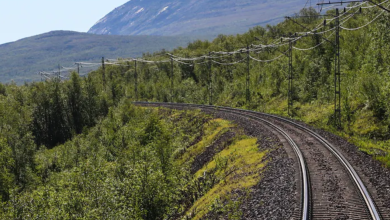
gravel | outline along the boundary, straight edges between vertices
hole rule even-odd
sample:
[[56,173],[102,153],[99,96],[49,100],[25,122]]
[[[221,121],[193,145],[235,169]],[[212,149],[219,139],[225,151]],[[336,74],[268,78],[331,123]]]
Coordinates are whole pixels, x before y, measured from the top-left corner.
[[[261,174],[262,176],[261,181],[251,189],[251,192],[248,200],[243,202],[240,208],[243,212],[243,219],[297,219],[300,204],[297,183],[298,183],[296,162],[288,148],[284,147],[280,139],[266,126],[258,122],[252,121],[244,117],[224,112],[220,112],[211,110],[204,110],[204,111],[217,117],[232,121],[242,127],[247,135],[258,138],[259,150],[271,150],[266,158],[269,162]],[[371,156],[359,151],[357,147],[344,139],[328,132],[318,129],[313,128],[301,122],[296,122],[316,132],[322,136],[335,146],[346,158],[353,166],[365,184],[384,219],[390,219],[390,169],[385,167]],[[236,191],[235,193],[244,195],[244,192]],[[227,216],[219,216],[224,219]]]
[[[264,160],[269,162],[260,175],[262,175],[260,182],[255,186],[251,188],[249,199],[243,202],[240,208],[243,213],[242,219],[292,219],[299,209],[299,201],[297,189],[297,179],[294,160],[288,155],[278,137],[269,130],[269,128],[258,122],[250,120],[244,117],[224,112],[212,112],[209,110],[203,110],[207,113],[213,113],[217,117],[232,121],[242,128],[243,128],[246,135],[258,138],[259,150],[262,151],[269,150],[268,154]],[[235,192],[244,196],[244,192]]]
[[385,167],[378,161],[377,161],[371,156],[359,150],[359,148],[353,144],[350,143],[345,139],[326,131],[310,126],[299,121],[293,121],[305,127],[314,131],[323,137],[327,140],[337,149],[338,149],[354,168],[364,183],[366,187],[369,191],[372,198],[376,204],[377,208],[381,214],[383,219],[390,219],[390,169]]

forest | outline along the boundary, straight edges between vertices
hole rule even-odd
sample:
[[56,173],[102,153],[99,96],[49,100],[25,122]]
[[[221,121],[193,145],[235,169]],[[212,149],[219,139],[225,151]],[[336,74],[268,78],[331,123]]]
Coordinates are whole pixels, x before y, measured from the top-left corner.
[[[249,61],[247,51],[218,56],[218,51],[236,51],[251,45],[272,45],[294,35],[322,25],[324,33],[307,36],[293,43],[292,60],[294,81],[292,118],[329,131],[345,138],[385,166],[390,167],[390,15],[376,7],[351,7],[352,16],[343,17],[342,24],[344,28],[340,34],[341,98],[341,128],[334,126],[334,77],[335,47],[322,38],[334,39],[334,21],[327,22],[313,9],[302,9],[299,14],[274,26],[254,27],[244,34],[233,36],[220,35],[213,41],[194,41],[185,48],[144,54],[138,62],[119,59],[115,65],[107,64],[83,78],[74,71],[66,82],[56,78],[42,82],[34,82],[19,86],[14,83],[0,84],[0,219],[49,219],[61,216],[65,219],[111,218],[116,219],[156,219],[177,218],[185,216],[200,218],[208,213],[191,213],[192,208],[220,180],[227,165],[217,158],[214,162],[212,179],[203,180],[201,189],[189,162],[207,143],[208,139],[222,134],[212,134],[216,130],[222,132],[234,126],[197,111],[177,111],[134,107],[132,101],[149,101],[209,104],[235,107],[288,116],[288,90],[289,58],[283,54],[289,49],[287,45],[266,48],[259,52],[249,52],[250,56],[260,61],[277,59],[271,62]],[[235,136],[232,146],[241,141],[253,148],[253,140],[243,135]],[[239,218],[239,211],[235,209],[236,204],[232,204],[225,210],[232,219]],[[166,54],[189,59],[177,62]],[[249,90],[246,90],[246,78],[249,77]],[[196,137],[203,139],[197,144],[193,144]],[[328,10],[326,14],[335,15],[335,10]],[[262,158],[266,152],[259,152],[258,159]],[[265,165],[254,163],[254,168]],[[202,60],[189,60],[201,56]],[[160,62],[167,59],[173,62]]]

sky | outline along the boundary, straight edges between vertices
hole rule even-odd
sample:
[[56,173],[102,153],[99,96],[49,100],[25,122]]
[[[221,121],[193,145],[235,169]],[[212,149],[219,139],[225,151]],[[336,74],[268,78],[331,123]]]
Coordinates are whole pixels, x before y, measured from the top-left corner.
[[82,32],[86,32],[99,20],[114,9],[130,0],[0,0],[0,44],[11,42],[24,38],[56,30],[68,30]]

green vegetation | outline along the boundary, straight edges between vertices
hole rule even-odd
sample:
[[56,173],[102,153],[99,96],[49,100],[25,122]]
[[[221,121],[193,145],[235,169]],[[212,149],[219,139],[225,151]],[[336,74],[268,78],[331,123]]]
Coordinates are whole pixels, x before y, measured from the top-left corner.
[[[293,117],[346,138],[362,150],[390,167],[389,147],[390,133],[390,52],[390,17],[380,9],[373,7],[351,17],[342,17],[343,27],[350,28],[366,26],[356,31],[341,30],[341,83],[342,131],[334,127],[334,46],[317,35],[311,35],[295,42],[293,46],[297,48],[317,48],[306,51],[293,50],[294,86],[293,96],[294,102]],[[139,64],[138,79],[139,100],[164,102],[168,101],[205,104],[209,104],[209,73],[211,73],[212,102],[216,105],[244,108],[287,116],[288,70],[288,58],[284,56],[273,62],[266,63],[250,60],[250,102],[246,102],[245,80],[247,71],[246,51],[232,55],[222,55],[214,60],[221,63],[228,63],[243,60],[243,62],[233,65],[220,65],[214,62],[192,61],[184,61],[194,66],[174,62],[173,87],[171,92],[171,69],[169,63]],[[289,19],[275,26],[256,27],[241,35],[231,36],[221,35],[211,42],[207,41],[196,41],[189,44],[187,48],[177,48],[170,53],[180,57],[200,57],[212,51],[233,51],[253,43],[267,45],[280,41],[280,36],[288,36],[292,33],[307,31]],[[311,29],[324,23],[313,9],[302,9],[300,15],[313,17],[294,18],[297,22]],[[262,60],[270,60],[280,56],[289,49],[287,45],[275,48],[267,48],[258,53],[251,53],[252,57]],[[158,61],[164,60],[165,51],[144,55],[143,59]],[[335,34],[328,30],[334,28],[334,22],[329,22],[321,30],[326,32],[323,36],[333,41]],[[129,79],[134,88],[134,75],[129,74]],[[328,15],[334,15],[336,10],[329,10]],[[134,71],[134,65],[129,72]],[[358,11],[359,7],[351,10]],[[211,56],[218,57],[217,53]],[[377,17],[376,21],[369,23]],[[131,96],[135,97],[134,91]]]
[[[279,114],[286,116],[287,106],[287,57],[271,63],[250,62],[250,102],[246,102],[245,86],[246,62],[224,67],[215,63],[191,66],[174,62],[174,88],[171,88],[171,63],[138,63],[136,75],[133,63],[126,62],[121,66],[111,66],[91,72],[85,79],[73,72],[69,81],[61,82],[56,79],[46,82],[37,82],[20,86],[13,84],[0,85],[0,219],[49,219],[53,218],[78,219],[111,218],[116,219],[158,219],[190,217],[197,219],[204,218],[215,218],[221,215],[234,219],[240,219],[240,204],[250,197],[250,188],[259,181],[261,170],[268,163],[264,160],[266,152],[259,152],[256,140],[245,135],[231,123],[196,112],[134,107],[131,102],[138,96],[138,100],[167,102],[209,103],[208,75],[211,68],[212,78],[213,104],[237,107]],[[333,128],[333,63],[334,49],[332,45],[325,43],[312,50],[304,52],[294,51],[293,57],[294,75],[294,112],[295,118],[345,137],[386,166],[390,167],[390,58],[390,15],[385,14],[365,29],[353,32],[342,31],[342,110],[343,130]],[[171,53],[184,57],[198,57],[212,51],[231,51],[252,43],[255,37],[259,37],[262,44],[274,43],[281,35],[302,31],[301,27],[288,20],[275,26],[257,27],[242,35],[232,36],[221,35],[212,42],[198,41],[189,44],[187,48],[177,48]],[[372,20],[379,11],[374,8],[350,19],[344,26],[349,27],[361,26]],[[199,159],[230,131],[234,131],[235,135],[231,140],[225,140],[222,148],[206,161]],[[288,48],[281,47],[250,55],[265,60],[277,57]],[[294,46],[298,48],[308,48],[316,45],[322,40],[317,36],[301,39]],[[166,52],[162,51],[152,54],[144,54],[143,59],[158,61],[163,60]],[[221,58],[220,62],[231,62],[244,59],[246,54],[238,54]],[[296,20],[310,27],[318,25],[322,20],[314,18]],[[232,189],[247,192],[245,197],[236,197]],[[301,15],[314,15],[314,10],[302,10]],[[199,168],[193,171],[195,163]]]
[[[199,111],[180,111],[135,107],[126,95],[129,88],[120,86],[120,78],[114,83],[115,73],[104,88],[99,82],[99,75],[92,74],[86,78],[81,78],[74,72],[68,82],[61,82],[57,80],[22,86],[10,85],[1,85],[0,106],[0,163],[2,171],[0,177],[0,219],[7,219],[151,219],[180,218],[196,210],[203,215],[213,211],[217,201],[227,201],[231,204],[228,209],[219,212],[237,217],[241,215],[238,207],[245,198],[230,198],[230,193],[233,189],[250,191],[250,187],[259,182],[263,153],[258,152],[257,140],[245,136],[230,122],[219,119],[212,119]],[[199,157],[219,139],[233,128],[237,130],[238,137],[224,141],[226,149],[216,156],[205,169],[209,169],[207,179],[193,174],[192,168],[195,158]],[[209,198],[216,199],[201,206],[193,204]],[[249,155],[258,155],[253,159],[248,159]],[[211,191],[213,196],[209,197]]]
[[[201,219],[210,211],[217,211],[215,206],[221,205],[228,201],[232,201],[233,200],[229,197],[233,190],[241,189],[242,190],[249,189],[257,184],[260,179],[260,171],[265,165],[263,158],[266,152],[259,152],[256,138],[251,138],[243,136],[235,140],[235,143],[225,149],[213,158],[215,159],[209,163],[195,174],[195,177],[201,177],[205,175],[210,175],[217,179],[216,185],[207,192],[207,194],[198,200],[189,211],[193,217],[193,219]],[[235,210],[231,213],[232,217],[238,214],[239,210]]]

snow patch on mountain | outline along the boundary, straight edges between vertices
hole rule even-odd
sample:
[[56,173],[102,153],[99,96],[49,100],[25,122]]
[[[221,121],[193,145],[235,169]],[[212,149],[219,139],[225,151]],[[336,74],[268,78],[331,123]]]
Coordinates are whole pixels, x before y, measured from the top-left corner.
[[138,14],[144,11],[144,8],[142,8],[138,10],[135,14]]
[[305,4],[307,0],[234,0],[132,0],[108,14],[90,29],[88,33],[101,34],[126,35],[155,35],[170,36],[181,35],[216,36],[220,34],[234,34],[246,32],[250,28],[258,25],[275,24],[284,19],[285,16],[290,16],[298,12]]
[[159,12],[157,15],[157,16],[164,12],[165,11],[170,7],[168,6],[165,7],[161,10]]

